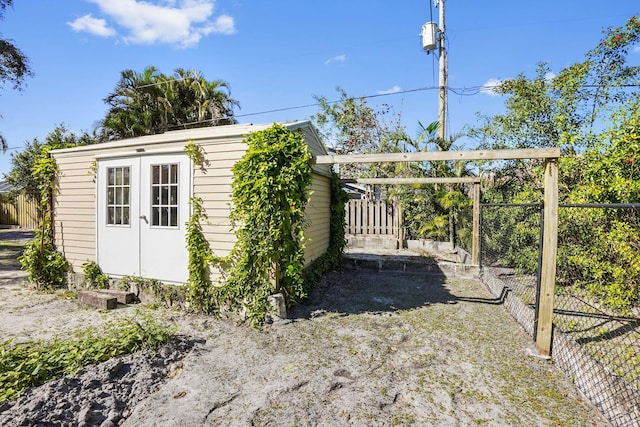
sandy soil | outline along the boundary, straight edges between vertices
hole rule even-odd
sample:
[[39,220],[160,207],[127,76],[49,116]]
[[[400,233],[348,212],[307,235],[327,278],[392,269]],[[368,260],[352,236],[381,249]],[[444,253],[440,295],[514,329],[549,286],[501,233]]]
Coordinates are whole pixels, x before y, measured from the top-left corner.
[[[159,309],[152,313],[178,327],[182,338],[156,355],[144,354],[130,356],[83,370],[80,374],[32,390],[11,405],[0,408],[0,425],[33,425],[224,426],[336,426],[447,425],[608,426],[551,362],[527,356],[531,341],[479,281],[415,272],[342,271],[328,274],[307,302],[291,311],[288,320],[268,326],[263,332],[234,325],[230,322]],[[104,312],[79,307],[76,301],[61,295],[40,295],[20,284],[19,274],[8,268],[0,272],[0,334],[1,338],[32,339],[68,333],[86,324],[98,324],[116,316],[133,315],[133,307]]]

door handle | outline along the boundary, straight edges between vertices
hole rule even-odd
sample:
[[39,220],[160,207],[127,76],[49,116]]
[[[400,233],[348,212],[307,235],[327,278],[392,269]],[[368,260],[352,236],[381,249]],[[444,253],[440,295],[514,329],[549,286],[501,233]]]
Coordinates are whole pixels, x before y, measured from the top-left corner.
[[149,223],[147,219],[146,215],[141,215],[140,214],[139,219],[143,219],[145,222],[146,223],[148,224]]

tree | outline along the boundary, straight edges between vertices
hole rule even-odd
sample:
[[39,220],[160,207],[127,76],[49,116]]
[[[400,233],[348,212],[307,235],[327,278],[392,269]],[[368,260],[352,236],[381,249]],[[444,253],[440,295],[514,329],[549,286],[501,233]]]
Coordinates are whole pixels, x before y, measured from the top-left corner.
[[[522,75],[504,82],[496,91],[507,96],[505,113],[490,117],[483,117],[483,123],[471,132],[487,148],[562,147],[563,155],[559,160],[560,200],[572,203],[640,203],[640,182],[637,169],[637,159],[640,147],[640,93],[636,90],[640,82],[640,67],[627,64],[627,56],[633,46],[640,43],[640,19],[634,16],[622,27],[606,29],[600,43],[586,54],[586,60],[567,67],[553,77],[542,64],[533,80]],[[601,304],[618,309],[627,309],[640,303],[640,222],[637,211],[618,209],[582,209],[560,209],[559,233],[561,243],[558,249],[558,280],[562,286],[575,286],[596,297]],[[496,173],[496,185],[485,190],[485,201],[526,203],[541,202],[543,167],[540,161],[502,162],[494,165]],[[512,225],[501,235],[485,241],[487,249],[493,250],[498,242],[509,242],[503,254],[509,265],[528,271],[535,265],[538,230],[532,217],[523,217],[517,212],[502,211],[495,219]],[[486,226],[492,219],[487,215],[482,215]]]
[[141,73],[130,70],[122,71],[120,80],[113,91],[104,100],[110,107],[101,125],[104,139],[116,139],[162,133],[172,129],[186,129],[235,123],[233,108],[239,106],[238,102],[230,97],[229,84],[222,80],[209,81],[197,70],[176,69],[173,76],[162,75],[154,66],[149,66]]
[[[320,112],[313,117],[322,134],[339,154],[382,153],[428,151],[446,151],[456,149],[455,142],[461,135],[455,135],[445,141],[437,137],[438,122],[434,122],[426,126],[419,123],[420,128],[417,138],[411,138],[386,104],[376,110],[368,105],[365,98],[355,98],[348,95],[344,89],[337,87],[341,100],[332,103],[322,96],[315,96],[320,105]],[[468,205],[469,201],[462,186],[449,186],[417,185],[412,187],[402,186],[382,186],[379,191],[389,197],[398,197],[403,213],[403,224],[410,237],[448,238],[455,243],[455,222],[461,208]],[[466,162],[424,162],[419,164],[413,163],[398,162],[389,164],[355,165],[341,165],[340,174],[341,178],[364,177],[458,177],[470,174]]]
[[198,70],[187,70],[179,68],[174,71],[174,76],[169,78],[171,91],[171,99],[173,117],[172,122],[177,126],[184,128],[206,125],[221,125],[232,124],[236,122],[233,116],[233,108],[239,106],[238,102],[229,97],[230,91],[228,83],[222,80],[207,81]]
[[[446,185],[430,185],[428,189],[430,209],[425,209],[424,203],[422,209],[414,214],[410,222],[414,222],[419,237],[444,238],[448,237],[452,246],[456,247],[456,224],[460,223],[460,211],[464,208],[469,206],[470,200],[465,193],[462,184],[448,184]],[[451,151],[459,149],[454,143],[463,135],[459,134],[451,135],[448,139],[443,139],[438,136],[439,123],[435,121],[426,126],[419,122],[419,132],[412,144],[416,151]],[[466,161],[430,162],[421,166],[424,176],[437,177],[460,177],[472,175]]]
[[[325,96],[313,96],[319,104],[320,111],[312,117],[320,132],[330,146],[339,154],[355,154],[393,152],[404,151],[410,139],[401,125],[399,117],[394,115],[390,107],[384,103],[378,110],[369,106],[365,98],[356,98],[348,95],[344,89],[337,86],[336,90],[340,96],[340,100],[336,102],[329,102]],[[341,166],[340,173],[341,178],[388,176],[398,176],[394,165],[348,165]]]
[[42,183],[34,173],[34,169],[39,160],[47,156],[49,151],[54,149],[85,145],[96,142],[97,138],[85,132],[80,135],[77,135],[67,129],[65,125],[59,125],[45,137],[45,141],[40,141],[36,138],[32,142],[28,143],[23,151],[11,154],[11,162],[12,166],[10,170],[4,177],[15,193],[25,193],[29,199],[38,202],[40,197]]
[[[13,85],[13,89],[20,90],[24,87],[24,79],[34,75],[30,67],[28,58],[24,54],[19,48],[15,46],[13,40],[7,39],[0,37],[0,89],[4,87],[4,83],[8,82]],[[7,7],[12,7],[14,0],[0,0],[0,20],[4,19],[4,12]],[[1,133],[0,140],[3,150],[7,150],[7,141]]]
[[554,76],[545,63],[539,64],[536,76],[529,80],[523,73],[512,79],[506,80],[495,89],[496,93],[507,96],[505,103],[506,113],[493,116],[480,116],[481,125],[471,130],[470,135],[480,140],[484,148],[498,149],[503,148],[528,148],[563,147],[565,151],[580,150],[598,145],[598,129],[602,123],[610,122],[615,111],[627,102],[640,97],[639,91],[632,89],[640,83],[640,67],[627,64],[628,49],[640,41],[640,18],[633,16],[624,26],[606,29],[600,43],[586,54],[586,60],[567,67]]

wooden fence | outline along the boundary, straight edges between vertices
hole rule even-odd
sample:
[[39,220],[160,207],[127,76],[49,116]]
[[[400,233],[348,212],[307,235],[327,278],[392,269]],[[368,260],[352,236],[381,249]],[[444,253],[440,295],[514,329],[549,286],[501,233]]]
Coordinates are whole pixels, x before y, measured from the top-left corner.
[[386,200],[356,199],[351,199],[348,203],[346,211],[346,220],[347,234],[363,236],[385,235],[389,236],[393,236],[402,241],[402,215],[398,199]]
[[0,198],[0,226],[18,226],[21,228],[30,230],[37,228],[38,222],[37,205],[33,202],[28,200],[25,195],[19,195],[15,200],[3,194]]

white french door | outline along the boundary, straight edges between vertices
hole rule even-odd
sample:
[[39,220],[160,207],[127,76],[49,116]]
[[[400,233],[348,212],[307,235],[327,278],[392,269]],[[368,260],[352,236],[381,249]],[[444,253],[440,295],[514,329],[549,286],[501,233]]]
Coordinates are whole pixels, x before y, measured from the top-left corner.
[[115,276],[132,275],[157,279],[164,282],[184,283],[187,279],[188,255],[185,244],[185,224],[188,220],[191,182],[191,162],[185,154],[166,154],[100,160],[98,164],[98,187],[97,210],[98,262],[104,273]]

